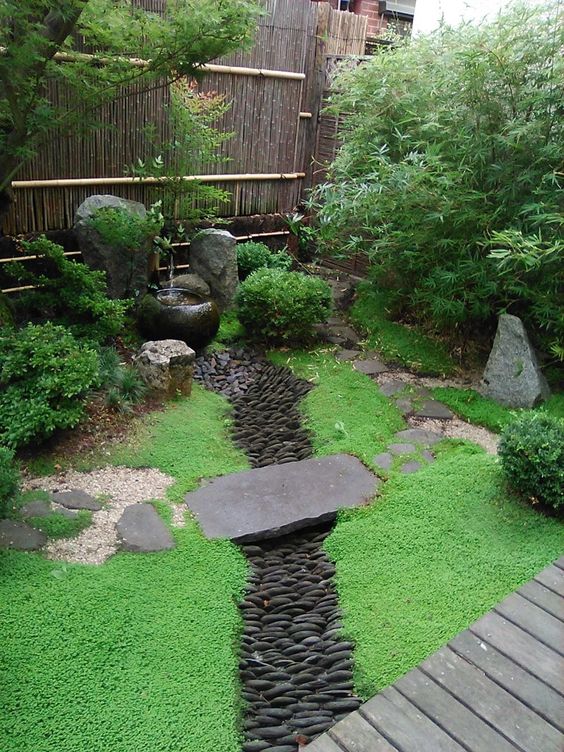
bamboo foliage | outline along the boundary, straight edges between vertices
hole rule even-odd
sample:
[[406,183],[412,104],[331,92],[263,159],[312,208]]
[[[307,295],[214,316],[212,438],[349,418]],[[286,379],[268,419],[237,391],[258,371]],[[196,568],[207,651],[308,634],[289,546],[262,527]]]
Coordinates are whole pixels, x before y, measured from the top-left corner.
[[[265,15],[260,19],[254,47],[249,51],[236,53],[208,65],[198,85],[200,92],[218,92],[231,106],[216,125],[221,130],[234,135],[220,146],[221,162],[196,165],[195,171],[231,194],[230,201],[221,207],[220,215],[231,216],[292,211],[310,181],[322,88],[315,69],[321,47],[328,54],[363,54],[368,19],[353,14],[331,10],[327,3],[316,3],[309,0],[265,0]],[[76,209],[86,197],[103,189],[86,181],[93,178],[108,180],[102,191],[150,204],[155,197],[155,187],[137,181],[112,181],[124,176],[125,166],[148,156],[150,147],[145,134],[146,123],[156,123],[158,135],[164,139],[170,136],[167,109],[171,98],[165,86],[143,93],[134,85],[101,111],[101,119],[107,126],[85,136],[58,135],[16,176],[14,205],[3,231],[13,235],[72,227]],[[162,9],[164,0],[135,0],[138,5],[156,12]],[[66,91],[54,88],[51,93],[61,105],[65,103]],[[321,15],[326,21],[325,38],[320,40],[318,22]],[[293,176],[289,179],[277,179],[271,176]]]

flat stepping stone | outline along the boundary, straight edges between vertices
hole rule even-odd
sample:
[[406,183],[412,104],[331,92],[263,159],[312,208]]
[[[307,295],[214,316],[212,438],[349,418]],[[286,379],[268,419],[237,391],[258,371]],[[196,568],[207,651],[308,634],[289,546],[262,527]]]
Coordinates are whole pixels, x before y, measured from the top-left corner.
[[340,454],[316,459],[309,459],[245,471],[213,479],[207,486],[190,493],[185,497],[186,503],[199,522],[207,538],[227,538],[237,543],[247,543],[275,537],[300,529],[311,527],[333,519],[339,509],[363,505],[375,496],[381,481],[368,471],[357,458],[344,454]]
[[326,320],[325,324],[330,327],[339,326],[347,326],[346,322],[341,318],[339,317],[331,317]]
[[428,450],[424,450],[422,453],[423,458],[428,462],[431,463],[435,461],[435,456]]
[[351,345],[355,345],[359,342],[360,338],[356,331],[349,326],[345,325],[340,325],[336,326],[330,326],[330,334],[333,336],[341,337],[348,343]]
[[23,505],[20,510],[21,515],[26,518],[31,517],[45,517],[52,514],[53,510],[49,502],[42,500],[32,500]]
[[385,372],[389,370],[385,363],[378,359],[374,358],[369,360],[355,360],[353,365],[356,370],[369,376],[377,375]]
[[87,493],[79,489],[72,489],[74,490],[59,492],[53,492],[51,495],[53,501],[58,504],[67,508],[72,509],[98,511],[102,509],[102,504]]
[[411,400],[406,398],[407,399],[397,399],[395,402],[397,408],[404,416],[412,414],[414,410],[413,405]]
[[450,409],[440,402],[431,399],[429,400],[425,400],[421,408],[415,413],[416,417],[439,419],[452,419],[454,416]]
[[414,461],[409,461],[402,465],[399,471],[404,474],[410,474],[416,472],[421,469],[422,465],[418,461],[412,460]]
[[380,384],[380,389],[385,396],[389,397],[393,396],[402,392],[406,389],[408,385],[407,383],[397,379],[392,379],[385,381]]
[[131,505],[125,508],[116,526],[117,532],[121,542],[120,546],[122,550],[139,553],[155,552],[174,548],[175,543],[170,532],[152,505],[142,503]]
[[342,361],[351,361],[357,359],[360,354],[361,354],[359,350],[347,349],[343,349],[338,351],[335,356],[337,360]]
[[413,428],[400,431],[395,434],[395,438],[403,441],[412,442],[419,445],[431,446],[441,441],[444,437],[438,433],[427,429]]
[[388,451],[395,455],[410,454],[416,451],[416,446],[411,443],[396,443],[388,445]]
[[393,455],[389,452],[385,452],[375,456],[373,460],[374,464],[384,470],[388,470],[391,468],[393,461]]
[[8,549],[27,550],[36,550],[42,547],[46,543],[47,539],[46,535],[42,532],[24,523],[6,519],[0,520],[0,548]]

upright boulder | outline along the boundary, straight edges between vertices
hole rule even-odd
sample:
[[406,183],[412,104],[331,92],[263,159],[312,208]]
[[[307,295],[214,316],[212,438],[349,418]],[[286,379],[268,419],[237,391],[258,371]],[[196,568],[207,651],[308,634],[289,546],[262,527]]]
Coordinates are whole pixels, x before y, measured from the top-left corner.
[[483,375],[482,388],[483,394],[506,406],[517,408],[531,408],[549,396],[550,390],[545,378],[541,372],[534,350],[530,342],[521,319],[512,315],[504,314],[499,317],[498,328],[491,352]]
[[[87,198],[79,207],[75,216],[74,229],[84,261],[90,268],[105,272],[109,298],[121,298],[134,297],[145,292],[148,284],[148,258],[151,250],[155,232],[143,227],[148,214],[143,204],[111,195],[94,195]],[[128,247],[128,238],[123,238],[126,242],[120,243],[119,232],[114,232],[115,240],[111,243],[107,237],[103,237],[93,223],[93,218],[101,209],[114,209],[130,215],[132,219],[129,227],[131,236],[139,234],[137,230],[141,229],[142,235],[135,248]]]
[[212,296],[221,311],[230,307],[233,303],[238,282],[238,273],[235,237],[225,230],[208,229],[198,233],[191,243],[190,252],[190,262],[191,270],[207,282],[210,287]]

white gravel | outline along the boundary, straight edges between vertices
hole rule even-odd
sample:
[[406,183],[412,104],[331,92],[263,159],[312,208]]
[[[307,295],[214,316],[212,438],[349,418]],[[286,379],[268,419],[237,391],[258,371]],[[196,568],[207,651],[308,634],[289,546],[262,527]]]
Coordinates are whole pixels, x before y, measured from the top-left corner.
[[119,543],[115,526],[125,508],[131,504],[164,498],[167,489],[175,480],[156,469],[145,468],[139,469],[109,466],[88,472],[79,472],[72,470],[54,476],[28,479],[24,485],[24,490],[39,489],[47,491],[64,491],[79,489],[104,501],[104,508],[100,511],[92,513],[92,524],[75,538],[54,540],[48,542],[43,550],[48,559],[86,564],[101,564],[117,551]]
[[449,420],[439,420],[413,417],[408,419],[408,423],[411,428],[420,428],[433,431],[442,435],[446,438],[469,440],[483,447],[485,451],[493,455],[497,454],[497,448],[499,437],[483,427],[473,425],[455,417]]

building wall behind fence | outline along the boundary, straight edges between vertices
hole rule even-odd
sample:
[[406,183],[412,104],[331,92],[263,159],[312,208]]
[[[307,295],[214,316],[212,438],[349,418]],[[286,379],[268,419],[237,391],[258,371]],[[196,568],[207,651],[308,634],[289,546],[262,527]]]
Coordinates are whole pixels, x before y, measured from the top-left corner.
[[[240,75],[227,72],[206,73],[199,85],[199,91],[214,91],[225,96],[231,107],[218,124],[219,129],[235,134],[220,149],[227,161],[205,166],[207,175],[241,175],[306,173],[305,179],[248,179],[214,183],[231,193],[230,201],[221,207],[220,215],[233,216],[291,211],[311,181],[311,165],[315,149],[317,125],[323,88],[324,54],[363,54],[366,36],[366,18],[349,13],[332,10],[327,3],[313,3],[308,0],[266,0],[253,48],[247,52],[239,52],[214,62],[222,65],[283,71],[305,74],[304,81]],[[160,133],[166,138],[169,128],[167,120],[168,88],[164,86],[148,93],[140,93],[133,88],[129,94],[102,109],[102,121],[108,126],[86,137],[56,137],[42,149],[40,154],[17,175],[17,181],[36,181],[58,179],[120,178],[126,166],[151,153],[144,134],[147,123],[155,122]],[[143,185],[116,185],[109,183],[101,186],[19,187],[15,188],[15,202],[3,232],[13,235],[72,227],[75,210],[87,196],[97,193],[110,193],[150,204],[155,198],[155,188]],[[136,0],[149,10],[157,10],[162,0]],[[64,91],[53,91],[54,96],[65,97]],[[303,117],[299,113],[312,113],[313,117]]]

